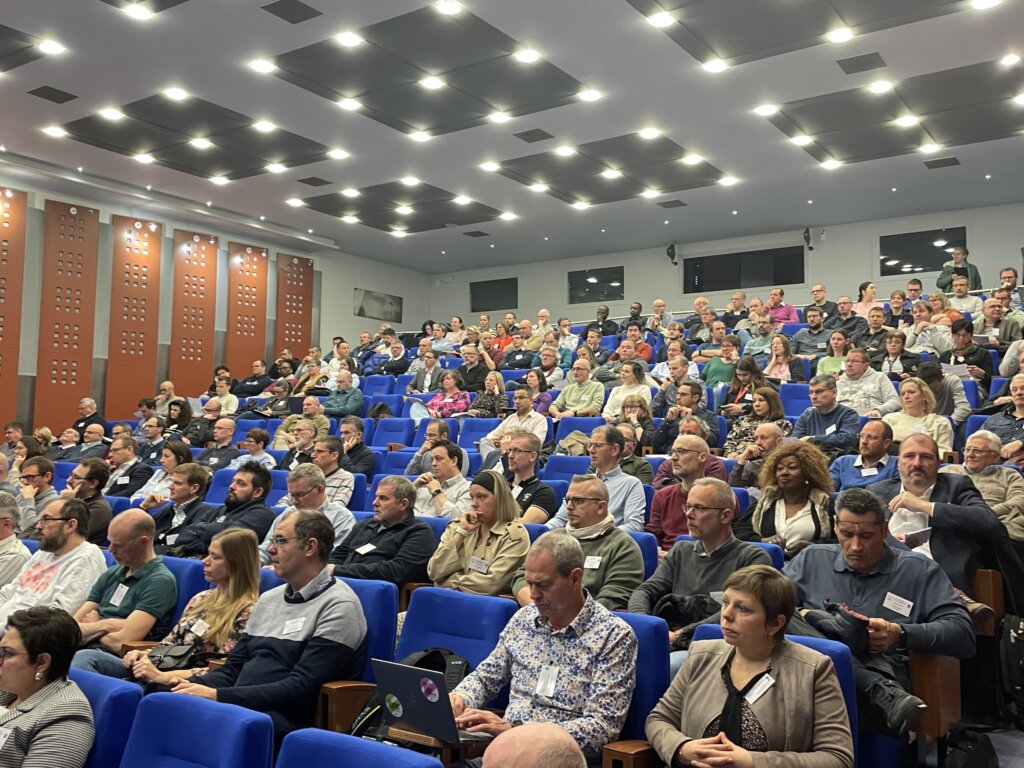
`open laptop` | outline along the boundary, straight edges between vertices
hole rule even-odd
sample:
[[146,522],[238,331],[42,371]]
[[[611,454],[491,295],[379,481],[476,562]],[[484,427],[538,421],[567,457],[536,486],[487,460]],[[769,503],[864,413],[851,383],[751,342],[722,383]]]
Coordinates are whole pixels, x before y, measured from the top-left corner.
[[490,734],[468,732],[457,727],[442,672],[380,660],[371,659],[376,685],[383,698],[383,716],[388,724],[427,735],[447,744],[488,741],[493,738]]

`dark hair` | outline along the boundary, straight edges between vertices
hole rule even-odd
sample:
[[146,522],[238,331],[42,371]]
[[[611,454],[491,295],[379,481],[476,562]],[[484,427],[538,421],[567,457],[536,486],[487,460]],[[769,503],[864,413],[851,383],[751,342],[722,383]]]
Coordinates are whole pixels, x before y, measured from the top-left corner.
[[334,547],[335,531],[332,522],[319,510],[298,509],[287,515],[288,519],[294,519],[294,525],[295,535],[299,542],[317,541],[318,546],[317,553],[319,559],[322,563],[326,563]]
[[34,437],[30,435],[24,435],[16,442],[21,442],[24,446],[26,450],[26,459],[34,457],[38,457],[45,456],[46,454],[38,440]]
[[342,454],[344,450],[342,442],[339,438],[333,435],[328,435],[323,437],[314,439],[314,444],[322,444],[328,452],[333,453]]
[[837,519],[840,512],[845,510],[857,516],[874,515],[876,524],[882,525],[886,519],[886,506],[882,499],[873,492],[863,488],[851,488],[840,492],[835,505]]
[[755,391],[760,388],[768,386],[768,383],[753,357],[745,355],[739,358],[733,373],[728,392],[730,396],[734,396],[744,385],[739,382],[736,374],[740,372],[750,373],[751,377],[749,387]]
[[609,445],[618,447],[618,454],[621,456],[625,448],[625,439],[621,432],[615,426],[609,425],[596,427],[591,434],[591,438],[596,433],[603,434]]
[[524,384],[525,382],[526,375],[532,372],[538,377],[538,391],[542,392],[547,390],[548,386],[546,378],[543,372],[540,368],[530,368],[524,376]]
[[[167,417],[168,426],[173,426],[182,429],[188,426],[194,416],[190,404],[184,400],[172,400],[168,405],[168,419]],[[177,405],[179,409],[179,416],[174,420],[170,415],[170,408]]]
[[34,456],[25,460],[20,468],[23,474],[26,469],[33,466],[38,468],[41,475],[49,474],[52,478],[55,471],[55,463],[45,456]]
[[153,398],[143,398],[138,401],[137,405],[140,409],[144,407],[152,410],[156,408],[156,400]]
[[255,428],[248,431],[246,435],[246,438],[260,444],[265,448],[270,440],[270,436],[267,430],[259,428]]
[[106,484],[109,479],[110,473],[110,469],[106,462],[96,457],[91,457],[80,460],[78,464],[86,469],[86,480],[96,481],[98,489],[102,489]]
[[431,451],[438,448],[444,449],[448,457],[454,461],[458,469],[461,471],[463,461],[462,450],[454,443],[448,440],[440,440],[431,447]]
[[[635,327],[642,332],[643,330],[642,326],[640,322],[636,320],[631,320],[625,324],[624,329],[628,331],[630,327]],[[639,302],[634,302],[634,304],[639,304]]]
[[766,623],[772,622],[780,615],[785,616],[785,621],[774,639],[779,643],[783,639],[783,635],[796,606],[796,590],[792,581],[784,574],[772,566],[762,564],[747,566],[736,570],[726,580],[722,591],[732,589],[750,594],[763,606],[766,616]]
[[917,377],[921,379],[927,384],[933,383],[943,379],[943,374],[941,366],[938,362],[928,361],[920,365],[917,372]]
[[967,330],[973,333],[973,326],[972,322],[966,319],[958,319],[953,322],[951,328],[951,333],[956,334],[961,332]]
[[15,421],[11,421],[4,425],[4,429],[16,429],[20,431],[24,432],[24,426],[21,422]]
[[192,462],[192,456],[190,448],[184,443],[180,441],[167,441],[161,449],[170,451],[175,458],[176,462],[176,466]]
[[859,292],[858,301],[863,301],[865,292],[868,286],[872,285],[874,281],[868,281],[862,282],[859,286]]
[[805,317],[811,313],[816,313],[822,316],[822,310],[818,305],[814,305],[807,307],[804,311]]
[[37,606],[13,612],[7,619],[7,627],[17,631],[26,650],[30,661],[35,661],[44,653],[49,654],[51,659],[50,664],[46,671],[46,679],[48,683],[58,679],[66,678],[74,655],[81,643],[82,637],[78,623],[66,612],[57,608]]
[[[62,499],[63,503],[60,514],[68,521],[76,521],[76,532],[85,539],[88,535],[88,531],[91,518],[91,513],[87,505],[83,500],[76,498],[70,499]],[[102,460],[93,458],[88,461],[97,461],[103,464]]]
[[343,418],[339,425],[339,433],[341,425],[348,425],[353,427],[361,436],[364,432],[365,425],[360,417],[351,415]]
[[843,357],[850,349],[851,344],[849,334],[844,330],[840,328],[833,328],[829,335],[829,342],[826,356],[840,356],[834,354],[834,349],[831,343],[831,337],[836,334],[840,334],[844,340],[842,355]]
[[260,498],[266,499],[272,487],[272,476],[269,470],[262,464],[256,461],[251,460],[243,463],[237,468],[236,473],[241,472],[247,473],[251,476],[253,483],[253,490],[262,489],[262,494]]
[[907,283],[908,286],[915,285],[920,288],[923,288],[923,285],[920,279],[916,278],[910,278]]
[[445,437],[446,440],[450,434],[450,425],[443,419],[431,419],[428,424],[435,424],[438,428],[439,435]]

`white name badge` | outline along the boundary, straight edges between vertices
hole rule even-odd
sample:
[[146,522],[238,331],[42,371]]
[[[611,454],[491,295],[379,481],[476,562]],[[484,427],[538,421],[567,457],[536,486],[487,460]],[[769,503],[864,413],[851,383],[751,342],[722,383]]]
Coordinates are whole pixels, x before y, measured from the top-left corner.
[[215,465],[219,462],[219,458],[211,458],[207,461],[211,466]]
[[601,564],[602,558],[601,556],[588,556],[585,558],[584,569],[595,569],[600,568]]
[[751,705],[759,699],[775,682],[774,678],[769,674],[765,674],[748,692],[745,697],[746,702]]
[[488,561],[476,556],[472,556],[469,563],[469,568],[474,571],[478,572],[482,574],[487,574],[489,569],[489,561]]
[[283,632],[286,635],[295,633],[301,631],[304,625],[305,617],[293,619],[285,622]]
[[879,471],[877,467],[866,467],[861,469],[862,476],[873,476],[878,475]]
[[174,545],[178,537],[178,534],[169,534],[165,536],[165,541],[167,545]]
[[836,425],[832,425],[828,427],[825,430],[824,434],[826,435],[830,435],[836,432],[837,428],[837,426]]
[[117,478],[115,484],[118,485],[127,485],[130,481],[130,477],[126,476],[122,476]]
[[376,546],[371,543],[367,543],[355,549],[356,554],[364,555],[375,550]]
[[209,624],[202,619],[198,619],[191,629],[193,635],[202,638],[209,629]]
[[119,584],[110,598],[110,604],[116,607],[120,606],[124,598],[128,592],[128,586],[124,584]]
[[558,672],[558,668],[552,665],[544,665],[541,670],[538,680],[536,689],[536,693],[543,696],[550,697],[554,695],[557,682]]
[[817,343],[817,349],[822,349],[826,348],[826,342],[821,342]]
[[889,591],[883,601],[883,606],[902,616],[909,618],[913,607],[914,603]]

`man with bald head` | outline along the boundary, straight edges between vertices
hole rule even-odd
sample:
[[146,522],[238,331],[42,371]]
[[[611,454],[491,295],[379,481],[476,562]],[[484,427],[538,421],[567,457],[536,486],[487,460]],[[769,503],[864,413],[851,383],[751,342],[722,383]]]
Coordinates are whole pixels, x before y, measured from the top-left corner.
[[487,747],[482,760],[482,768],[586,768],[586,760],[578,744],[566,731],[555,723],[525,723],[501,734]]
[[836,491],[857,487],[864,488],[879,482],[895,478],[899,471],[897,458],[887,455],[893,440],[893,432],[889,424],[880,419],[872,419],[861,428],[857,454],[837,457],[830,465],[830,473]]
[[87,458],[102,458],[106,455],[108,448],[104,441],[105,433],[103,425],[94,423],[87,426],[83,431],[81,437],[81,443],[62,460],[69,461],[75,461]]
[[772,451],[783,443],[784,435],[780,427],[774,422],[761,423],[755,430],[754,440],[746,445],[737,457],[729,476],[729,485],[733,487],[748,488],[751,496],[756,499],[760,497],[759,475],[766,456]]
[[591,366],[588,360],[578,359],[572,364],[571,371],[572,382],[560,390],[558,397],[551,405],[549,409],[549,415],[556,421],[565,416],[596,416],[600,415],[604,400],[604,388],[601,383],[590,379]]
[[174,385],[170,380],[159,383],[158,392],[153,398],[156,404],[155,411],[161,417],[166,419],[168,415],[168,407],[171,402],[177,401],[183,399],[175,395]]
[[173,575],[153,549],[155,526],[152,516],[143,510],[129,509],[114,517],[108,529],[109,548],[116,561],[94,584],[87,599],[74,615],[82,632],[83,649],[76,654],[72,666],[118,677],[125,676],[120,654],[122,643],[146,640],[158,640],[166,635],[177,600],[177,585]]
[[652,501],[650,517],[643,529],[655,535],[659,545],[659,556],[664,557],[665,553],[672,548],[678,536],[687,533],[685,506],[688,492],[696,480],[704,477],[710,451],[707,442],[700,437],[689,434],[681,434],[676,438],[670,451],[673,474],[679,481],[660,489],[655,493]]
[[211,472],[227,467],[230,462],[241,455],[240,450],[232,444],[237,424],[230,418],[220,418],[214,423],[212,444],[194,459],[195,463],[209,467]]

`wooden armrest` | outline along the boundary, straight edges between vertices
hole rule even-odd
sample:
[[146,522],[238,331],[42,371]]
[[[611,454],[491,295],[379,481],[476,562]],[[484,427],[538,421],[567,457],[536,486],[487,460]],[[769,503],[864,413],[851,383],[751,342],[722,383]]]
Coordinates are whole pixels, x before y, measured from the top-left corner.
[[942,462],[949,464],[961,464],[960,453],[955,451],[950,451],[943,454],[942,458]]
[[393,442],[389,442],[386,447],[388,452],[396,451],[401,450],[407,447],[407,446],[401,443]]
[[372,697],[376,689],[376,684],[362,681],[333,681],[321,685],[316,717],[317,727],[342,733],[349,733],[356,718]]
[[976,628],[977,634],[994,637],[999,623],[1005,614],[1005,605],[1003,583],[1003,578],[1000,571],[985,569],[980,569],[975,572],[972,582],[973,595],[975,600],[990,606],[993,610],[993,618]]
[[399,597],[399,608],[401,612],[407,610],[413,592],[420,587],[426,587],[435,586],[431,582],[409,582],[402,585]]
[[610,743],[603,748],[602,755],[602,768],[657,768],[661,766],[662,762],[650,743],[644,740],[624,740]]
[[647,456],[654,453],[653,446],[649,445],[641,446],[641,456]]
[[917,731],[931,738],[939,738],[945,736],[961,719],[960,661],[954,657],[936,654],[928,654],[912,651],[909,655],[909,669],[912,693],[923,700],[927,706],[917,726]]
[[120,651],[122,656],[134,650],[148,651],[159,644],[157,641],[127,641],[122,643]]
[[222,667],[226,660],[227,659],[221,658],[216,659],[212,659],[207,662],[206,665],[208,672],[211,672]]

